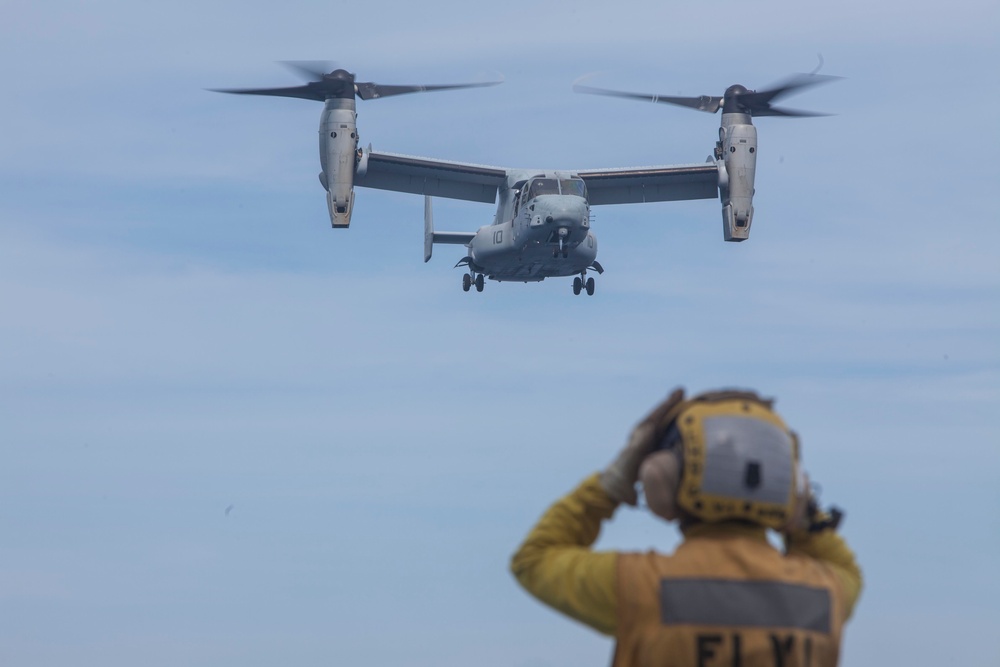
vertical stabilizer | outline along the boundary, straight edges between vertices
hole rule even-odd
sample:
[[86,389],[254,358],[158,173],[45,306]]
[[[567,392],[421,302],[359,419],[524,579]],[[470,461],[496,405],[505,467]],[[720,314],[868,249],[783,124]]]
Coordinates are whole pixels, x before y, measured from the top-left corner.
[[433,218],[431,197],[425,195],[424,218],[425,225],[424,234],[424,259],[425,263],[431,260],[434,234],[433,227]]

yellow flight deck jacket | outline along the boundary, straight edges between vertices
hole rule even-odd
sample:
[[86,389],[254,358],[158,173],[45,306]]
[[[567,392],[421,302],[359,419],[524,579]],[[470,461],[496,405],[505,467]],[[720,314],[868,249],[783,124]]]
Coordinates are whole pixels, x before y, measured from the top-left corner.
[[594,475],[548,509],[512,559],[511,568],[521,585],[543,602],[617,640],[613,667],[664,667],[668,665],[746,667],[764,665],[780,667],[836,665],[842,628],[859,596],[863,579],[853,555],[841,537],[831,530],[791,537],[784,555],[768,543],[764,528],[741,523],[696,524],[683,530],[685,539],[674,554],[595,552],[589,548],[597,538],[602,520],[610,518],[617,506]]

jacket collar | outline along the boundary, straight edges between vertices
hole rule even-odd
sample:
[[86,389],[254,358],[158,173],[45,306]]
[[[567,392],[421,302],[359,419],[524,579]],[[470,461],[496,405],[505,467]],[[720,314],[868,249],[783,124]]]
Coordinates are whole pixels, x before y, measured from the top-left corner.
[[748,523],[738,522],[728,522],[708,523],[699,521],[680,526],[685,539],[732,537],[741,537],[767,543],[766,528]]

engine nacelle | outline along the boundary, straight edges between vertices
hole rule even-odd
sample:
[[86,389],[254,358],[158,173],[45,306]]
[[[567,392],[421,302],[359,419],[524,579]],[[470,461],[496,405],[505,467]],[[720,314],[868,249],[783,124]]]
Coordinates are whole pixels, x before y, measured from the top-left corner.
[[732,204],[724,205],[722,211],[724,227],[724,240],[728,242],[737,242],[747,240],[749,236],[750,227],[752,222],[753,208],[751,207],[748,215],[744,217],[740,217],[734,209]]
[[757,153],[757,133],[748,115],[739,113],[727,114],[723,113],[719,147],[724,165],[725,175],[720,174],[720,196],[723,206],[724,237],[726,241],[742,241],[748,238],[753,215],[752,199],[754,194],[754,184]]
[[331,223],[334,228],[347,228],[350,224],[354,198],[353,186],[357,155],[358,135],[357,137],[355,99],[332,98],[327,100],[321,119],[319,133],[320,154],[322,169],[320,180],[327,192],[327,201]]

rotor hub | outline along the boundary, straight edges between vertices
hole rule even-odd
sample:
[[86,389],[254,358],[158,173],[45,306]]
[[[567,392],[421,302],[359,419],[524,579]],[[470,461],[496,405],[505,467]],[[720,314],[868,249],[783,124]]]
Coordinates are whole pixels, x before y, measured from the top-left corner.
[[736,84],[728,87],[725,92],[723,98],[722,112],[725,114],[730,113],[750,113],[750,109],[745,105],[740,103],[740,97],[750,92],[744,85]]
[[348,82],[353,81],[354,77],[352,74],[343,69],[337,69],[322,75],[322,79],[326,81],[331,81]]

